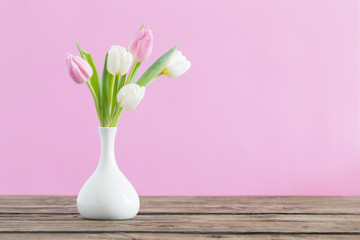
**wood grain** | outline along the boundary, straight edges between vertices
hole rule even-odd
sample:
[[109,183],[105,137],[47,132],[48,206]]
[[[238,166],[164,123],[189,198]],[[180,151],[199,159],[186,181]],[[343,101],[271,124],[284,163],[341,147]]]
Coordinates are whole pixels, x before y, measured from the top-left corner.
[[292,239],[299,240],[343,240],[360,240],[360,197],[141,197],[141,211],[134,219],[121,221],[89,220],[84,219],[77,213],[76,204],[76,198],[72,196],[0,196],[0,239],[83,239],[144,239],[154,240],[177,239],[181,240],[190,239],[215,239],[215,238],[248,240],[288,240]]
[[[198,213],[224,213],[235,214],[239,213],[243,214],[250,213],[275,213],[294,214],[298,213],[305,214],[360,214],[360,197],[285,197],[189,197],[153,197],[147,196],[141,198],[141,205],[140,214],[173,213],[187,213],[191,214]],[[2,196],[0,199],[0,213],[77,213],[76,204],[76,197],[70,196]]]
[[85,220],[77,214],[62,214],[58,215],[42,214],[2,214],[0,217],[0,232],[26,232],[30,231],[55,232],[119,232],[166,232],[189,233],[207,232],[224,233],[330,233],[360,233],[360,216],[356,215],[285,215],[279,214],[239,215],[170,215],[138,215],[133,220],[113,221]]
[[323,234],[319,235],[299,234],[282,235],[276,234],[267,234],[269,235],[260,234],[227,235],[215,234],[184,234],[150,233],[96,233],[92,234],[86,233],[46,233],[22,233],[0,234],[0,240],[17,240],[21,239],[32,240],[67,240],[71,239],[82,240],[92,240],[96,239],[101,240],[112,240],[116,239],[133,240],[179,240],[198,239],[202,240],[227,239],[232,240],[236,239],[241,240],[358,240],[360,239],[359,235],[333,235]]

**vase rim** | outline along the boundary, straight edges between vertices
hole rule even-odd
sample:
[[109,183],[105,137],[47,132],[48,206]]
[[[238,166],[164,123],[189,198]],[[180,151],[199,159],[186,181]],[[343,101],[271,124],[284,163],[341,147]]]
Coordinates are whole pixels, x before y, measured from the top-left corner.
[[98,129],[117,129],[117,127],[98,127]]

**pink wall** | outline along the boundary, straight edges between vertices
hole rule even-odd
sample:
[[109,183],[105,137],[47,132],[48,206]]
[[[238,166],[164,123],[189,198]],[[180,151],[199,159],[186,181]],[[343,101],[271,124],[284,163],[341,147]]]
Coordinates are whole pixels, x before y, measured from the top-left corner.
[[359,99],[357,51],[358,43],[358,8],[356,0],[236,0],[122,1],[19,1],[3,0],[0,4],[0,69],[1,75],[0,102],[2,131],[0,137],[0,194],[77,194],[82,185],[96,167],[99,156],[98,122],[90,93],[85,85],[79,86],[73,83],[65,69],[65,52],[77,53],[75,40],[92,53],[101,70],[105,53],[113,43],[127,46],[130,38],[143,22],[154,27],[154,52],[144,66],[149,66],[157,57],[177,43],[192,63],[190,71],[177,79],[161,78],[149,86],[144,100],[134,112],[125,112],[119,123],[115,154],[119,165],[141,195],[360,195],[360,158],[358,148]]

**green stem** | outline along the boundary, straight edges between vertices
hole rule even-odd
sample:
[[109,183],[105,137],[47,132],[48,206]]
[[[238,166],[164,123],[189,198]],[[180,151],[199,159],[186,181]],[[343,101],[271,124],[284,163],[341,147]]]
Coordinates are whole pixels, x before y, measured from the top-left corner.
[[116,127],[116,126],[118,122],[123,109],[118,105],[117,104],[114,116],[111,122],[110,127]]
[[106,93],[107,97],[107,102],[105,102],[104,107],[108,109],[107,110],[106,112],[107,114],[107,118],[106,127],[108,127],[110,125],[113,109],[111,109],[112,103],[114,84],[115,80],[115,76],[111,75],[110,79],[109,77],[108,80]]
[[126,77],[126,74],[123,75],[115,77],[115,84],[113,93],[112,108],[111,119],[110,123],[112,122],[117,109],[118,109],[117,100],[117,94],[121,88],[122,87],[124,86]]
[[117,84],[118,82],[119,76],[116,75],[114,79],[113,77],[110,81],[109,94],[109,105],[110,121],[113,114],[114,110],[116,95]]
[[89,80],[85,82],[87,83],[85,84],[87,84],[90,91],[93,97],[96,109],[97,114],[100,124],[101,125],[102,125],[102,121],[101,116],[99,110],[99,103],[98,98],[94,89],[91,84]]
[[134,61],[134,62],[129,73],[128,77],[126,81],[126,84],[131,83],[133,82],[136,77],[137,74],[140,66],[141,64],[141,62]]

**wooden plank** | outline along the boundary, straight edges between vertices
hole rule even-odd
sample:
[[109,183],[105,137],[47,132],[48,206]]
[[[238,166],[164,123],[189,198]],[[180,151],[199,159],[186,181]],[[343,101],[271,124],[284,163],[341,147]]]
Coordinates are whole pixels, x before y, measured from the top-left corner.
[[91,234],[83,233],[75,234],[55,233],[51,234],[47,233],[24,233],[22,234],[17,233],[13,234],[0,234],[0,240],[17,240],[21,239],[32,240],[66,240],[70,239],[85,240],[89,239],[90,240],[95,239],[104,240],[108,239],[110,240],[114,239],[135,240],[181,240],[198,239],[203,240],[216,239],[220,238],[223,239],[254,240],[326,240],[359,240],[360,236],[358,235],[317,235],[309,234],[303,235],[299,234],[291,235],[286,235],[272,234],[268,235],[258,234],[230,235],[208,234],[173,234],[151,233],[99,233]]
[[27,195],[23,196],[20,195],[16,196],[9,195],[7,196],[0,196],[0,213],[77,213],[76,202],[76,197],[72,196],[45,196],[41,195],[35,196],[31,196]]
[[299,215],[268,214],[248,215],[196,215],[138,215],[133,220],[113,221],[84,220],[77,214],[0,214],[0,232],[6,233],[7,232],[134,232],[199,233],[224,233],[229,234],[234,233],[238,234],[243,233],[347,233],[360,234],[360,217],[357,215]]
[[143,213],[203,213],[261,213],[302,213],[300,214],[309,213],[354,214],[360,214],[360,197],[300,197],[296,196],[272,197],[255,197],[251,196],[244,197],[164,197],[160,198],[156,197],[147,197],[142,201]]
[[[299,197],[295,196],[273,197],[151,197],[141,197],[141,208],[139,214],[181,213],[189,213],[193,214],[200,213],[212,213],[221,214],[223,213],[236,214],[279,213],[290,214],[294,213],[309,214],[360,214],[360,197]],[[76,197],[72,196],[0,196],[0,213],[77,213],[76,204]]]

